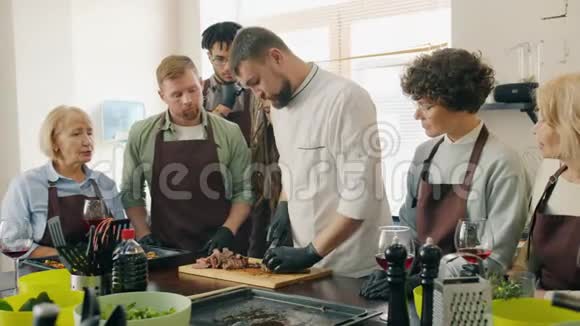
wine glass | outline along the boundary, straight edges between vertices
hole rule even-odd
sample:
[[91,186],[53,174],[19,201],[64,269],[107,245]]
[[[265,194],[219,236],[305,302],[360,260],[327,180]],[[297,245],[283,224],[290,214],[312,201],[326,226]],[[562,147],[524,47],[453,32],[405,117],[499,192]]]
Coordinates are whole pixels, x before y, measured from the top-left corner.
[[30,250],[33,243],[32,227],[29,221],[25,219],[8,219],[4,218],[0,220],[0,248],[1,252],[14,260],[15,278],[15,287],[14,292],[18,295],[19,264],[19,258]]
[[413,236],[410,228],[405,226],[384,226],[379,228],[380,230],[378,249],[377,253],[375,256],[377,262],[382,269],[386,271],[388,267],[388,263],[385,257],[385,250],[394,243],[393,241],[395,237],[398,239],[398,243],[404,246],[407,251],[407,258],[405,262],[405,267],[408,272],[414,260],[414,253],[415,255]]
[[96,227],[104,220],[107,218],[107,212],[106,205],[104,201],[100,199],[85,199],[84,204],[83,213],[83,217],[85,221],[89,227],[93,225]]
[[461,254],[472,254],[470,255],[464,255],[463,258],[469,263],[474,264],[478,263],[478,259],[472,255],[479,257],[483,262],[491,255],[493,247],[493,234],[490,227],[490,222],[484,219],[472,220],[463,219],[458,222],[455,232],[454,241],[457,252]]
[[[394,243],[394,239],[397,239],[398,243],[404,246],[407,252],[407,257],[405,263],[405,268],[408,272],[413,264],[415,251],[414,250],[414,239],[410,228],[405,226],[383,226],[379,228],[380,232],[378,244],[378,250],[375,256],[376,261],[381,268],[386,271],[388,268],[388,263],[385,257],[385,250]],[[388,320],[388,311],[379,317],[382,320]]]

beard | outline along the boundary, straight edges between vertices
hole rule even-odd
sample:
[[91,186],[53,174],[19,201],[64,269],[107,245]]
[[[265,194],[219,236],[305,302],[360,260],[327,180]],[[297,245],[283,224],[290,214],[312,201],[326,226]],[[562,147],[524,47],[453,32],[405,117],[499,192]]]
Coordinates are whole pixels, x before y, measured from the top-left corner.
[[197,121],[200,117],[203,104],[202,100],[199,102],[201,103],[193,104],[185,110],[181,111],[179,115],[180,118],[184,121]]
[[196,120],[198,117],[200,112],[199,107],[194,107],[190,109],[189,109],[186,111],[182,112],[181,116],[183,120],[191,121]]
[[287,106],[290,102],[292,100],[293,92],[291,88],[290,82],[288,79],[284,79],[282,83],[282,86],[280,90],[277,94],[273,96],[269,99],[272,103],[272,106],[277,109],[279,109]]

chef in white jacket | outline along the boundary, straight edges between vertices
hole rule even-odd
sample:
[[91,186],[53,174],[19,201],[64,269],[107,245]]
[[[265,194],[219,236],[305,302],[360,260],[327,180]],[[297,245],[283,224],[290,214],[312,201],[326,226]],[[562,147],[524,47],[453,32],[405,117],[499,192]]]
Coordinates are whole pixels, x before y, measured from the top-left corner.
[[[263,28],[252,27],[243,29],[238,33],[232,45],[230,59],[231,68],[243,86],[251,89],[259,97],[272,102],[271,118],[280,155],[279,164],[282,170],[283,193],[273,221],[274,242],[263,259],[268,267],[278,272],[292,272],[314,266],[331,268],[337,274],[355,277],[365,276],[378,267],[375,262],[380,226],[391,224],[391,215],[382,180],[381,153],[372,143],[377,133],[376,109],[368,93],[355,83],[324,70],[312,63],[306,63],[296,56],[277,35]],[[283,233],[291,237],[294,246],[277,246]]]

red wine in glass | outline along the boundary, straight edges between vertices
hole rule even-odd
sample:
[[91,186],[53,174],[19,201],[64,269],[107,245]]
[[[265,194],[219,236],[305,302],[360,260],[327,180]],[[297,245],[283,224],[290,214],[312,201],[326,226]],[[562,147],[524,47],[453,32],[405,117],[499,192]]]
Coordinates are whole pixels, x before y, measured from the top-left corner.
[[[378,254],[374,256],[378,264],[382,269],[386,271],[388,267],[388,262],[386,259],[384,254]],[[409,270],[413,263],[414,259],[414,255],[407,255],[407,257],[405,261],[405,270]]]
[[[465,253],[474,255],[482,259],[482,260],[486,260],[491,254],[492,250],[487,249],[475,248],[462,248],[457,250],[460,253]],[[470,256],[463,256],[463,258],[467,261],[472,264],[476,264],[478,260],[474,257]]]
[[21,249],[23,250],[16,249],[18,250],[14,250],[6,251],[2,250],[2,253],[14,259],[18,258],[27,253],[29,249]]

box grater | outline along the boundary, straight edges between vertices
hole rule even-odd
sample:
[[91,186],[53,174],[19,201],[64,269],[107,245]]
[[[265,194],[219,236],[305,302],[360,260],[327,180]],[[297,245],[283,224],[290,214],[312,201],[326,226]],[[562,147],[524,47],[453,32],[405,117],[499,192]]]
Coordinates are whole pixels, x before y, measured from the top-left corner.
[[461,326],[465,325],[482,326],[486,326],[493,325],[491,314],[492,296],[491,284],[486,280],[478,276],[474,277],[464,277],[435,280],[433,306],[433,326]]

